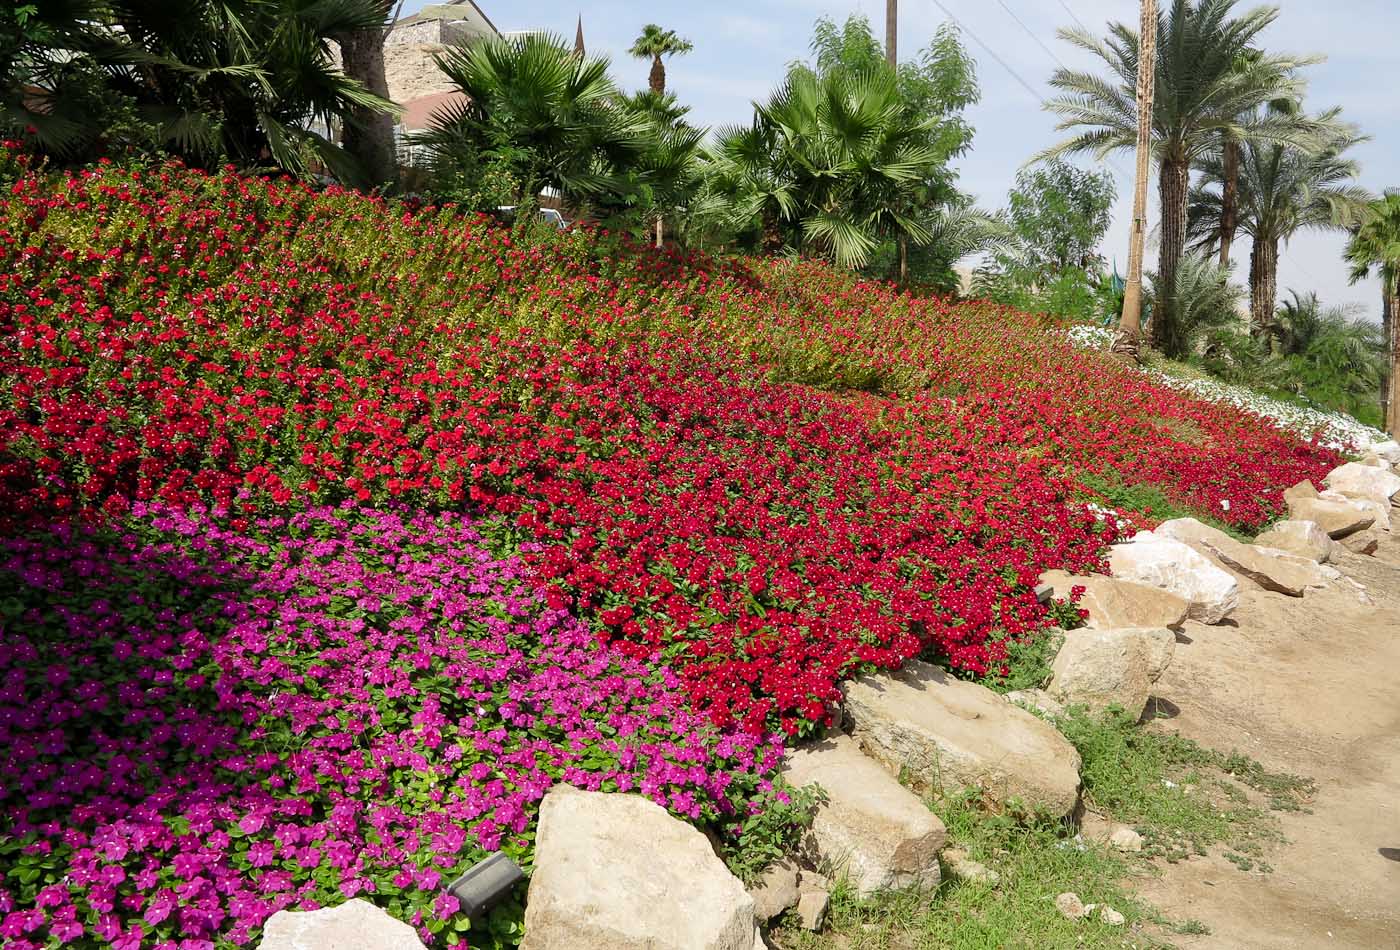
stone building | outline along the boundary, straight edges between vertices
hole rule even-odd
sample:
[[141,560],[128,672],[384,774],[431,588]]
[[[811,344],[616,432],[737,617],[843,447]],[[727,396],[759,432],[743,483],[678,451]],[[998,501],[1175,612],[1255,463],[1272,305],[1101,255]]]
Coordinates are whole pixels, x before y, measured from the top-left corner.
[[445,3],[431,4],[411,16],[400,19],[389,32],[384,45],[385,69],[390,99],[404,107],[399,130],[411,132],[426,128],[433,113],[441,106],[459,97],[450,81],[438,68],[434,57],[450,46],[484,35],[499,35],[499,31],[474,0],[449,0]]

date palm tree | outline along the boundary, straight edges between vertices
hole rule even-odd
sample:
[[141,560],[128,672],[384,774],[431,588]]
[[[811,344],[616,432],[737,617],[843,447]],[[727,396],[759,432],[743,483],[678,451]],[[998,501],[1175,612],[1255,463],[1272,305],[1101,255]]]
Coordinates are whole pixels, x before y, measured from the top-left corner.
[[1387,191],[1383,197],[1373,202],[1366,219],[1355,232],[1346,249],[1346,259],[1352,267],[1352,281],[1358,281],[1375,271],[1381,280],[1383,326],[1388,352],[1388,375],[1382,386],[1382,410],[1388,432],[1394,437],[1400,437],[1400,189]]
[[641,59],[650,59],[652,63],[649,78],[649,88],[658,95],[666,93],[666,79],[663,58],[692,51],[693,47],[691,42],[681,37],[672,30],[665,29],[655,24],[647,24],[628,51],[631,56]]
[[[1311,229],[1344,229],[1356,225],[1364,216],[1372,195],[1352,182],[1360,171],[1358,163],[1344,153],[1365,139],[1354,126],[1339,121],[1340,109],[1333,109],[1307,121],[1315,137],[1314,150],[1249,141],[1240,146],[1235,172],[1237,203],[1235,225],[1252,239],[1249,275],[1251,326],[1259,333],[1273,320],[1276,305],[1279,246],[1299,231]],[[1202,182],[1193,190],[1188,209],[1188,231],[1198,246],[1215,250],[1221,237],[1224,200],[1230,172],[1222,149],[1205,155],[1197,162]]]
[[[1173,279],[1185,249],[1189,175],[1192,164],[1226,132],[1239,140],[1299,142],[1304,138],[1298,125],[1257,113],[1257,107],[1272,99],[1301,95],[1302,83],[1296,71],[1312,59],[1276,54],[1243,55],[1277,16],[1277,7],[1259,7],[1235,15],[1236,0],[1174,0],[1158,18],[1152,121],[1153,154],[1158,166],[1161,219],[1157,277],[1167,291],[1152,317],[1153,342],[1170,354],[1179,356],[1186,342],[1177,325]],[[1102,60],[1110,75],[1059,68],[1050,82],[1062,93],[1045,104],[1059,119],[1059,128],[1075,134],[1045,152],[1042,157],[1090,151],[1099,157],[1135,147],[1137,131],[1136,93],[1139,31],[1121,23],[1110,23],[1106,39],[1081,30],[1061,30],[1061,37]]]

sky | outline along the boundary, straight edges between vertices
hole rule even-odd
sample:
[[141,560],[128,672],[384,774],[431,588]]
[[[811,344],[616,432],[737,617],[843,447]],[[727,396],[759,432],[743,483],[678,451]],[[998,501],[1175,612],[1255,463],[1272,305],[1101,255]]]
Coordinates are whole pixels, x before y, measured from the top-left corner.
[[[691,121],[709,127],[750,121],[754,99],[763,99],[782,79],[787,63],[807,57],[813,22],[822,15],[841,20],[853,13],[868,15],[877,36],[883,39],[886,0],[652,0],[476,0],[500,31],[544,29],[572,37],[580,13],[588,52],[610,55],[614,79],[627,90],[646,86],[649,65],[624,53],[644,24],[653,21],[693,41],[694,52],[667,60],[667,87],[692,108]],[[1096,60],[1055,36],[1059,28],[1080,23],[1099,33],[1110,19],[1137,25],[1137,0],[899,0],[899,48],[901,60],[914,56],[941,23],[953,21],[963,29],[963,42],[977,62],[982,101],[966,113],[976,132],[971,151],[956,162],[962,187],[986,210],[1002,208],[1017,172],[1032,155],[1063,137],[1040,103],[1052,93],[1047,83],[1057,65],[1100,70]],[[1400,185],[1400,94],[1395,90],[1400,57],[1400,3],[1390,0],[1275,0],[1281,14],[1261,42],[1275,51],[1324,55],[1327,61],[1308,68],[1310,112],[1336,105],[1372,139],[1353,150],[1362,167],[1360,183],[1374,192]],[[1335,232],[1299,233],[1282,251],[1279,279],[1280,298],[1290,289],[1316,292],[1325,304],[1351,304],[1378,320],[1380,285],[1374,278],[1351,286],[1341,255],[1346,235]],[[1131,209],[1133,156],[1125,151],[1110,158],[1105,168],[1114,174],[1118,195],[1112,224],[1100,251],[1124,269]],[[1248,239],[1241,237],[1233,254],[1236,278],[1243,284],[1247,275]],[[1149,221],[1156,222],[1155,175],[1149,191]],[[405,13],[423,4],[408,0]],[[1078,159],[1080,165],[1096,167],[1092,159]]]

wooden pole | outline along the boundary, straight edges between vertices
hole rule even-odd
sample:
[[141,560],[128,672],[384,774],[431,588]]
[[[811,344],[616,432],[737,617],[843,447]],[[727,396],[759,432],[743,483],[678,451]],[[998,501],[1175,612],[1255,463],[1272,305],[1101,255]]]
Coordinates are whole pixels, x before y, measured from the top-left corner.
[[892,68],[897,66],[897,0],[886,0],[886,57],[889,64]]
[[1118,335],[1114,342],[1113,350],[1136,358],[1141,332],[1142,276],[1146,225],[1146,210],[1150,163],[1156,48],[1157,0],[1141,0],[1141,21],[1139,59],[1136,95],[1138,115],[1136,151],[1136,172],[1127,279]]

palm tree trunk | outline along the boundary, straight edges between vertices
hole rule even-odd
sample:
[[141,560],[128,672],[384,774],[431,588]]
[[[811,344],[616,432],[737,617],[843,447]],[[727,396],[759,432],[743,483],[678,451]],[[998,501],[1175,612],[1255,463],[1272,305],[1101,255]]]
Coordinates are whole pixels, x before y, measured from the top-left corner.
[[1383,383],[1382,410],[1387,432],[1394,438],[1400,439],[1400,275],[1391,277],[1389,289],[1383,305],[1383,318],[1389,353],[1388,379]]
[[908,235],[900,234],[897,240],[899,259],[899,282],[901,286],[906,285],[908,277]]
[[1231,139],[1226,139],[1223,151],[1223,180],[1221,202],[1221,214],[1219,228],[1219,263],[1222,268],[1229,268],[1231,247],[1237,229],[1238,207],[1238,188],[1239,168],[1241,157],[1239,143]]
[[1151,320],[1154,342],[1167,356],[1176,357],[1181,355],[1183,343],[1178,322],[1176,292],[1176,277],[1185,246],[1186,214],[1189,179],[1189,163],[1183,159],[1172,158],[1161,161],[1159,184],[1161,227],[1157,282],[1162,299],[1157,300]]
[[1255,239],[1251,253],[1249,278],[1250,296],[1250,321],[1251,331],[1256,337],[1264,333],[1273,317],[1276,302],[1278,249],[1277,239]]
[[[358,162],[371,186],[390,184],[397,178],[397,163],[393,134],[394,120],[391,115],[362,107],[355,107],[350,112],[344,129],[343,144],[346,152]],[[384,32],[382,27],[377,27],[340,34],[337,38],[341,48],[344,74],[358,81],[370,92],[387,99],[388,93],[383,50]]]
[[665,68],[660,54],[654,54],[649,76],[649,85],[651,90],[658,95],[664,94],[665,90]]
[[1136,171],[1128,267],[1122,311],[1112,350],[1133,360],[1138,359],[1141,331],[1141,292],[1146,223],[1146,207],[1150,156],[1156,56],[1156,34],[1157,16],[1155,0],[1141,0],[1141,44],[1136,93],[1138,120],[1136,147]]

